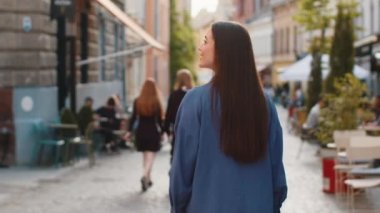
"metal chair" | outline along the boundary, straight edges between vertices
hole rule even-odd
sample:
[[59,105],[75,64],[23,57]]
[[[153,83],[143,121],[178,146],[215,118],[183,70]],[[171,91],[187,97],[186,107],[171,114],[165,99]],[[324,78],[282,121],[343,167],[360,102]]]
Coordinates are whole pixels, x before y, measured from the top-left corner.
[[356,168],[367,168],[370,162],[361,160],[353,162],[353,164],[349,164],[346,154],[346,150],[350,143],[350,138],[358,136],[364,136],[366,135],[365,131],[361,130],[337,130],[333,132],[334,143],[336,150],[336,154],[334,170],[335,172],[335,194],[338,195],[342,192],[344,195],[344,188],[343,182],[346,177],[346,173],[351,169]]
[[[359,160],[371,160],[380,158],[380,137],[360,136],[350,138],[350,143],[347,149],[347,157],[350,165]],[[380,173],[372,172],[365,172],[366,170],[369,171],[373,170],[373,168],[369,168],[365,169],[362,168],[360,173],[354,173],[348,172],[348,179],[343,182],[349,187],[347,196],[348,198],[349,207],[353,209],[355,208],[354,198],[355,198],[354,190],[359,189],[367,189],[376,187],[380,187]],[[360,176],[357,175],[360,174]]]
[[49,129],[46,124],[42,123],[44,122],[40,120],[34,123],[34,129],[36,133],[38,136],[38,140],[35,149],[35,155],[37,160],[36,161],[37,165],[41,165],[41,159],[43,155],[45,146],[52,146],[55,152],[54,157],[54,164],[57,168],[60,162],[60,159],[63,159],[63,146],[65,145],[65,141],[63,140],[52,139],[51,140],[52,136],[50,133]]

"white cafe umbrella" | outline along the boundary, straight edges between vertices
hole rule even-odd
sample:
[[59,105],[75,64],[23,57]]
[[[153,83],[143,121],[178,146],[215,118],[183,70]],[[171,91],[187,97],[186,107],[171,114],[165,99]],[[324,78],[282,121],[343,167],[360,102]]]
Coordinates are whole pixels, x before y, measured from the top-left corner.
[[[283,81],[307,81],[309,77],[311,70],[311,65],[312,57],[310,54],[288,67],[284,69],[282,73],[280,75],[280,79]],[[354,65],[354,69],[353,73],[357,78],[361,79],[365,79],[369,77],[369,71],[368,71],[361,67],[357,65]],[[329,70],[329,56],[325,54],[325,55],[322,56],[322,72],[323,78],[326,78],[328,74]]]

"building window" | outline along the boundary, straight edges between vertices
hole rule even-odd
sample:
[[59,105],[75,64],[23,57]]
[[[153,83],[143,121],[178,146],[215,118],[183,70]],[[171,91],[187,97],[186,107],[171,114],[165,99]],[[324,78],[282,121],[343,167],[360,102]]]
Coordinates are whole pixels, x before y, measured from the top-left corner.
[[278,28],[276,38],[276,51],[277,55],[280,54],[281,50],[281,32]]
[[296,53],[297,55],[298,51],[298,40],[297,42],[298,38],[298,31],[297,26],[294,26],[294,40],[293,47],[294,53]]
[[142,19],[142,23],[144,24],[145,27],[146,25],[146,20],[145,22],[146,18],[146,0],[141,0],[141,4],[142,14],[141,13],[142,17],[141,15]]
[[239,2],[238,15],[240,17],[242,17],[244,14],[244,0],[240,0]]
[[154,56],[154,78],[157,84],[159,82],[158,71],[158,57],[156,56]]
[[290,45],[290,29],[288,26],[286,29],[286,53],[288,54],[290,51],[290,47],[289,49]]
[[370,18],[369,16],[370,30],[370,34],[373,34],[374,32],[374,9],[373,5],[374,6],[372,1],[370,1],[370,16],[369,14]]
[[[102,56],[106,55],[106,21],[104,13],[99,13],[98,15],[99,33],[99,52],[100,56]],[[105,60],[101,60],[100,63],[100,67],[99,80],[101,81],[105,81],[106,79],[106,62]]]
[[276,53],[277,47],[276,48],[277,45],[277,40],[276,42],[277,34],[277,30],[275,30],[273,31],[272,40],[272,50],[275,54],[276,55],[277,51]]
[[160,7],[159,0],[155,0],[155,5],[154,10],[155,16],[154,20],[155,18],[154,30],[155,34],[155,38],[158,40],[160,40],[160,33],[161,25],[160,27],[161,22],[160,15]]
[[[114,53],[118,52],[121,48],[120,47],[120,32],[119,34],[120,29],[120,25],[116,22],[114,22]],[[116,80],[120,80],[120,57],[116,57],[114,60],[114,79]]]
[[377,19],[377,23],[376,24],[378,28],[377,27],[377,32],[380,33],[380,2],[377,2],[378,5],[377,10],[377,15],[378,15]]
[[282,37],[281,41],[282,39],[281,43],[282,41],[281,47],[282,45],[282,49],[281,53],[283,54],[286,53],[286,29],[284,29],[286,28],[282,29]]
[[282,54],[284,49],[283,47],[284,45],[284,40],[283,42],[284,38],[284,31],[282,28],[280,31],[280,42],[279,47],[280,45],[279,52],[281,54]]

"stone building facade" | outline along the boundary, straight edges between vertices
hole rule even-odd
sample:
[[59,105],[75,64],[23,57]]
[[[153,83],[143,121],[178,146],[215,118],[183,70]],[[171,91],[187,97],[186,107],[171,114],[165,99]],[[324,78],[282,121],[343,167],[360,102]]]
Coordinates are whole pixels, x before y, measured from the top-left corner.
[[296,1],[292,0],[278,0],[273,2],[272,1],[273,15],[273,22],[274,32],[273,41],[274,45],[273,54],[273,70],[272,81],[274,85],[279,83],[278,75],[280,71],[287,67],[296,61],[297,54],[300,47],[299,43],[302,39],[300,35],[300,28],[298,24],[293,20],[293,16],[296,14],[297,8]]
[[[0,27],[1,31],[0,48],[0,87],[29,86],[33,86],[37,85],[44,86],[51,86],[55,85],[56,79],[55,66],[56,68],[56,56],[55,52],[56,48],[56,24],[49,19],[49,9],[50,5],[47,1],[37,0],[4,0],[0,5]],[[29,31],[26,26],[28,21],[31,22],[31,28]]]
[[361,15],[355,20],[355,24],[361,27],[361,29],[358,29],[356,33],[357,39],[355,43],[356,53],[356,63],[358,64],[367,70],[371,71],[370,77],[367,81],[369,90],[369,96],[376,96],[380,95],[380,1],[374,0],[358,0],[358,11]]
[[[138,22],[133,19],[129,20],[130,27],[125,21],[125,15],[114,11],[125,11],[127,5],[125,0],[76,0],[73,20],[66,20],[64,54],[58,53],[63,49],[59,45],[59,25],[56,19],[50,19],[50,0],[2,0],[0,7],[0,69],[0,105],[5,107],[0,107],[0,128],[6,127],[12,131],[11,145],[6,162],[10,164],[33,164],[35,160],[33,153],[38,137],[34,129],[35,123],[41,121],[47,123],[55,121],[59,118],[59,110],[63,107],[70,107],[74,110],[78,110],[83,103],[85,97],[90,96],[94,98],[94,108],[102,106],[110,95],[118,94],[127,106],[132,99],[130,91],[137,91],[137,85],[129,84],[131,76],[139,75],[139,85],[153,71],[145,70],[148,62],[144,62],[148,51],[157,51],[150,48],[150,42],[155,38],[147,38],[152,31],[144,30],[148,25],[144,22]],[[161,54],[165,56],[158,58],[160,68],[156,68],[162,88],[168,80],[167,67],[168,62],[167,48],[163,48],[157,55]],[[163,10],[167,4],[165,0],[155,1],[162,6],[155,10]],[[168,32],[164,31],[162,38],[168,45]],[[167,21],[164,30],[168,30],[168,20],[161,16],[162,22]],[[148,10],[142,14],[144,21],[149,12]],[[63,54],[64,63],[59,63]]]

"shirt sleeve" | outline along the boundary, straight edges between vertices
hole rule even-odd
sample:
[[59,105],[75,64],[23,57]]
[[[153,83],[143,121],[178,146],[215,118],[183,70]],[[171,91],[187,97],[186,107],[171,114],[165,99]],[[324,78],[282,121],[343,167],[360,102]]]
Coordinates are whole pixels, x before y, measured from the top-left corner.
[[283,202],[287,196],[287,186],[285,172],[283,162],[283,139],[282,128],[279,122],[278,116],[274,106],[270,101],[270,133],[271,131],[270,138],[270,155],[272,167],[272,176],[274,203],[274,212],[279,212]]
[[198,151],[200,123],[200,107],[197,100],[199,97],[194,96],[193,93],[188,93],[185,97],[180,106],[177,114],[177,118],[175,124],[175,146],[173,160],[170,175],[170,200],[172,209],[171,210],[172,213],[179,213],[186,212],[187,207],[192,195],[193,176],[196,164],[197,153]]
[[172,104],[173,100],[172,100],[173,98],[173,93],[169,96],[168,103],[166,111],[165,119],[163,127],[163,131],[167,133],[167,134],[171,134],[170,130],[171,120],[172,116],[173,118],[172,112],[173,114],[173,102]]

